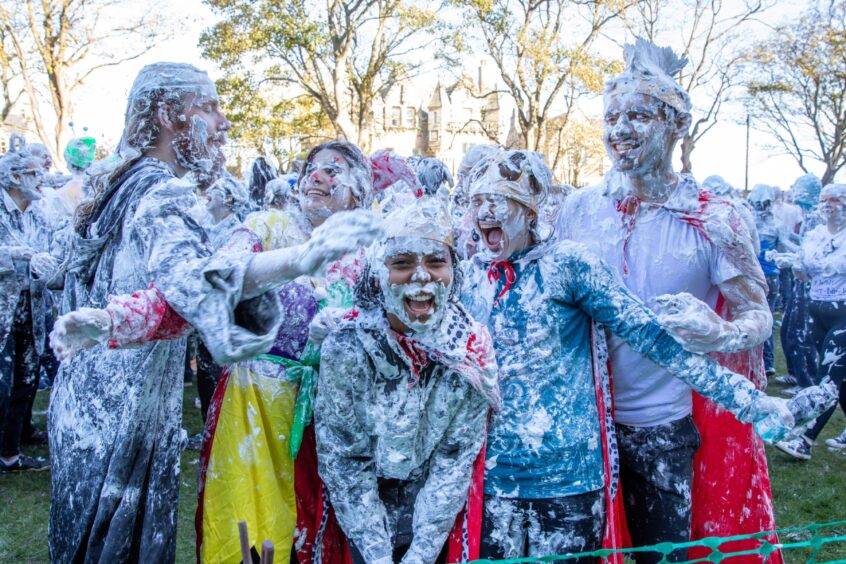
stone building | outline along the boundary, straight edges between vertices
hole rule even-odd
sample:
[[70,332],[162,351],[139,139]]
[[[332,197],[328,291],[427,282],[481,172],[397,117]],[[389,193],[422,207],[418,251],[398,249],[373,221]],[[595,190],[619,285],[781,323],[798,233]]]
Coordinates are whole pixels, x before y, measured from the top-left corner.
[[476,77],[464,76],[449,85],[439,81],[429,90],[422,83],[405,80],[392,84],[373,105],[374,120],[373,137],[370,144],[372,149],[390,149],[402,155],[420,154],[439,158],[454,172],[470,145],[493,143],[505,144],[513,127],[512,112],[504,106],[508,99],[497,91],[497,84],[491,79],[483,62],[478,69]]

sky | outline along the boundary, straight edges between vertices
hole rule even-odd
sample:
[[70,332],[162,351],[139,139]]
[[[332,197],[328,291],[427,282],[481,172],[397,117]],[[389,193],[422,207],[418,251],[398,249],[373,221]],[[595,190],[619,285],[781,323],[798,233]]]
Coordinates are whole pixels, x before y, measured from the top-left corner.
[[[89,133],[114,145],[121,133],[126,99],[133,79],[144,64],[165,60],[189,63],[208,70],[213,79],[220,76],[213,64],[203,58],[197,44],[201,31],[215,22],[215,15],[199,0],[184,0],[179,3],[171,3],[176,16],[184,19],[179,33],[169,40],[161,43],[140,58],[112,68],[107,68],[93,75],[77,93],[74,120],[76,133],[80,135],[82,127],[87,127]],[[742,118],[742,109],[728,107],[734,117],[727,116],[703,137],[693,153],[693,173],[700,181],[712,174],[719,174],[735,187],[743,189],[744,185],[746,142],[746,127],[734,121]],[[750,132],[749,187],[760,182],[786,188],[803,172],[791,157],[774,150],[775,142],[773,138],[755,127],[754,122]],[[596,110],[596,118],[602,117],[600,100],[595,100],[587,106]],[[810,170],[820,176],[825,168],[812,162]],[[433,83],[438,77],[432,76]]]

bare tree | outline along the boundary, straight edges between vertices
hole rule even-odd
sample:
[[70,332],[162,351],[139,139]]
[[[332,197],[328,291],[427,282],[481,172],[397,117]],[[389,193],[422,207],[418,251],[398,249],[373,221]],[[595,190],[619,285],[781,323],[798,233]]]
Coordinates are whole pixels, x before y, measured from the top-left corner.
[[521,143],[525,149],[535,150],[543,145],[546,132],[546,123],[554,110],[565,126],[578,99],[588,93],[601,91],[606,75],[619,69],[619,63],[605,59],[593,52],[593,46],[603,29],[622,15],[633,2],[623,0],[614,2],[578,0],[493,0],[486,2],[458,0],[456,4],[463,10],[465,32],[478,39],[486,53],[493,59],[509,94],[516,104]]
[[805,172],[809,172],[808,161],[815,160],[824,163],[823,184],[830,183],[846,163],[844,148],[846,144],[846,1],[832,0],[828,2],[813,5],[796,23],[778,27],[769,39],[760,43],[751,51],[744,67],[749,97],[749,108],[756,121],[770,132]]
[[[165,11],[154,6],[140,7],[127,0],[18,0],[0,0],[0,29],[8,39],[14,59],[9,68],[16,67],[23,90],[27,98],[36,131],[55,159],[60,155],[67,125],[73,115],[73,92],[98,70],[142,56],[171,28],[163,22],[161,16]],[[49,107],[52,127],[44,120],[43,103]]]
[[697,144],[717,123],[724,103],[739,83],[738,65],[748,44],[745,39],[759,23],[757,18],[774,4],[774,0],[641,0],[634,9],[626,13],[625,26],[634,34],[671,46],[690,60],[680,79],[681,84],[690,94],[695,104],[691,127],[681,144],[682,172],[692,172],[692,154]]
[[337,135],[368,147],[373,125],[372,109],[374,100],[381,90],[398,79],[413,74],[420,64],[410,62],[412,53],[434,52],[438,47],[436,36],[442,28],[435,11],[408,0],[329,0],[319,3],[308,0],[261,1],[245,0],[205,0],[209,5],[223,16],[222,20],[203,33],[200,41],[206,56],[228,71],[252,70],[251,82],[271,81],[304,93],[314,100],[333,126]]
[[19,74],[15,59],[15,55],[11,47],[8,34],[0,27],[0,96],[2,96],[2,103],[0,103],[0,123],[5,122],[9,116],[12,110],[23,93],[23,90],[15,84],[15,80]]

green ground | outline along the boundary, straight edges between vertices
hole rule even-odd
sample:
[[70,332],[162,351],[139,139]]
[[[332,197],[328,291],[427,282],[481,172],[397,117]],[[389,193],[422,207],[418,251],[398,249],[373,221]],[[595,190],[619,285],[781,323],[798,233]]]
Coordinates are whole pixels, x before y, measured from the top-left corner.
[[[830,452],[823,443],[824,439],[840,433],[846,424],[843,414],[839,410],[823,433],[810,462],[798,462],[768,447],[768,457],[778,526],[782,528],[797,527],[812,523],[823,523],[846,519],[846,452]],[[3,502],[0,514],[0,562],[48,562],[46,542],[49,507],[49,472],[35,474],[0,476],[0,498]],[[182,454],[182,477],[177,544],[177,563],[194,562],[194,514],[196,507],[196,491],[198,451],[188,450]],[[192,436],[201,431],[200,411],[193,406],[196,388],[185,388],[184,426]],[[846,541],[827,546],[817,557],[817,561],[846,561]],[[39,392],[35,408],[37,425],[44,427],[47,393]],[[809,551],[785,551],[785,560],[790,563],[806,561]],[[811,538],[808,533],[785,535],[781,542],[794,542]],[[825,537],[846,535],[846,527],[823,532]],[[780,349],[777,354],[779,374],[785,370]],[[774,383],[769,390],[777,393],[782,388]],[[30,450],[29,454],[46,455],[46,451]]]

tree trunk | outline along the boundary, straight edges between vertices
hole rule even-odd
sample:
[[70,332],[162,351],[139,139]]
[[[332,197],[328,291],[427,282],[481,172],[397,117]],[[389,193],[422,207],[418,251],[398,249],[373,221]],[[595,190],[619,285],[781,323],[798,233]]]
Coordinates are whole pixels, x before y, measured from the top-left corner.
[[821,179],[821,184],[824,186],[832,182],[836,173],[835,168],[831,164],[827,164],[826,169]]
[[691,155],[695,147],[695,142],[690,134],[686,134],[681,143],[681,153],[682,173],[691,174],[692,170]]

